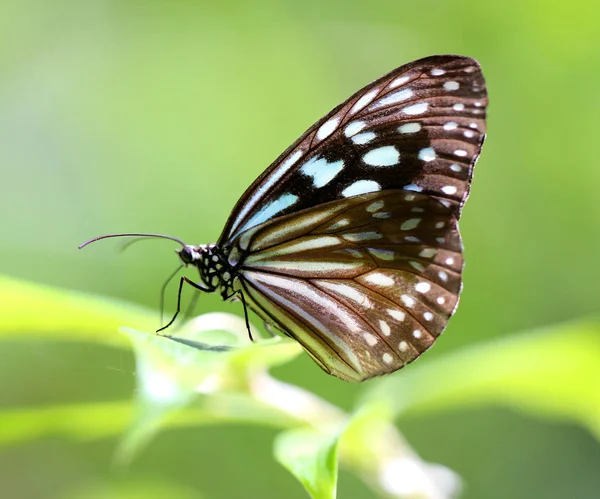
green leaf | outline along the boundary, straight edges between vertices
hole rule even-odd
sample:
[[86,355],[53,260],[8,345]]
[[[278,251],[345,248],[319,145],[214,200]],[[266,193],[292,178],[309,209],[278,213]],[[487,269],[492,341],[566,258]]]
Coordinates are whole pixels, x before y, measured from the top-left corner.
[[122,346],[126,344],[122,335],[116,334],[119,326],[127,324],[150,329],[156,326],[156,314],[136,305],[78,292],[70,291],[2,276],[0,276],[0,301],[3,307],[0,316],[0,337],[16,336],[20,339],[35,337],[68,340],[92,341],[105,344]]
[[366,392],[362,403],[368,405],[374,403],[384,406],[394,415],[429,412],[434,413],[452,409],[498,405],[510,406],[534,415],[574,421],[587,427],[600,439],[600,322],[593,320],[560,325],[485,343],[431,361],[423,359],[417,364],[410,366],[400,374],[382,379]]
[[129,401],[125,402],[103,402],[60,405],[49,407],[40,407],[5,409],[0,412],[0,447],[19,444],[29,441],[50,436],[66,437],[78,441],[94,440],[99,438],[112,437],[123,431],[132,416],[132,405]]
[[276,460],[292,473],[304,486],[313,499],[335,499],[337,487],[339,430],[331,432],[322,432],[312,429],[298,429],[281,433],[276,437],[274,451]]
[[[5,409],[0,411],[0,447],[22,444],[42,438],[54,437],[70,439],[76,441],[90,441],[122,435],[130,425],[136,413],[135,408],[131,401],[121,401],[56,405],[49,407],[34,407]],[[221,424],[246,424],[278,428],[288,428],[294,426],[297,422],[273,408],[264,405],[249,396],[241,394],[236,396],[216,394],[210,397],[203,398],[201,402],[179,410],[165,421],[164,429],[170,428],[191,427]]]
[[136,357],[137,385],[137,416],[118,451],[118,461],[122,464],[128,464],[134,456],[159,430],[164,421],[177,410],[191,402],[199,394],[212,395],[216,393],[238,392],[249,394],[249,379],[255,372],[264,371],[272,365],[287,361],[299,354],[301,350],[297,343],[278,337],[256,343],[250,342],[244,320],[230,314],[214,313],[197,317],[178,332],[177,337],[166,337],[151,333],[140,332],[129,328],[121,329],[132,341]]

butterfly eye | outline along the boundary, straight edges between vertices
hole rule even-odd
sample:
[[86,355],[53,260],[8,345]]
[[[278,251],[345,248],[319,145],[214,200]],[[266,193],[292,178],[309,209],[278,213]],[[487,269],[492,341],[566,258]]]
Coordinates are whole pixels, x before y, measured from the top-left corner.
[[176,251],[183,264],[187,266],[191,264],[195,261],[200,259],[200,254],[197,249],[192,246],[188,245],[184,245],[181,249],[177,249]]

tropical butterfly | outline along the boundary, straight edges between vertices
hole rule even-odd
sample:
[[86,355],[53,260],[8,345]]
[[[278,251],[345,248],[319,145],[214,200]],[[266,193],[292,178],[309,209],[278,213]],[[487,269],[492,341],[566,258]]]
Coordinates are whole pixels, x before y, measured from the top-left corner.
[[[455,55],[437,55],[406,64],[361,89],[312,126],[262,173],[237,202],[217,243],[193,246],[166,235],[183,246],[177,253],[183,265],[198,267],[200,282],[181,277],[177,311],[184,282],[204,292],[219,291],[224,300],[239,297],[246,304],[266,322],[297,341],[324,371],[347,381],[359,381],[398,370],[429,348],[441,333],[456,308],[462,285],[463,254],[458,221],[469,192],[473,169],[484,142],[487,99],[485,83],[477,60]],[[116,234],[87,241],[111,237],[141,234]]]

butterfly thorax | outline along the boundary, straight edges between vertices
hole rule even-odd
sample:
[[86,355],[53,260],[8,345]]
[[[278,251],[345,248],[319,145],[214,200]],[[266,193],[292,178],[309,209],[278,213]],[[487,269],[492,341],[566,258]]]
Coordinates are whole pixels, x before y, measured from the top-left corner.
[[215,244],[193,246],[187,245],[177,252],[183,264],[187,266],[192,265],[197,267],[199,271],[201,280],[206,288],[206,292],[213,292],[219,290],[224,299],[230,298],[234,291],[233,285],[237,272],[230,264],[220,248]]

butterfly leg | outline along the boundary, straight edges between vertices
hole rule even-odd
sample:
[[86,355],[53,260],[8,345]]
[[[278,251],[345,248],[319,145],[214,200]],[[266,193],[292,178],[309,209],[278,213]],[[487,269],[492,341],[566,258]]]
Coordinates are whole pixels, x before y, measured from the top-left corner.
[[158,333],[166,329],[172,325],[175,321],[177,317],[180,312],[181,306],[181,301],[182,291],[184,283],[186,283],[197,289],[201,291],[208,291],[206,288],[194,282],[188,278],[184,276],[185,277],[181,277],[178,290],[177,306],[176,311],[169,323],[156,331]]
[[[160,322],[162,325],[164,318],[164,313],[165,295],[166,289],[168,285],[172,279],[183,267],[181,264],[167,279],[164,283],[161,288],[160,295]],[[137,241],[139,239],[135,239],[133,242]],[[131,244],[131,241],[128,243]]]
[[243,305],[244,311],[245,322],[249,337],[252,342],[254,341],[251,331],[250,326],[248,313],[245,298],[241,289],[238,289],[228,296],[223,299],[228,300],[232,298],[238,294]]

